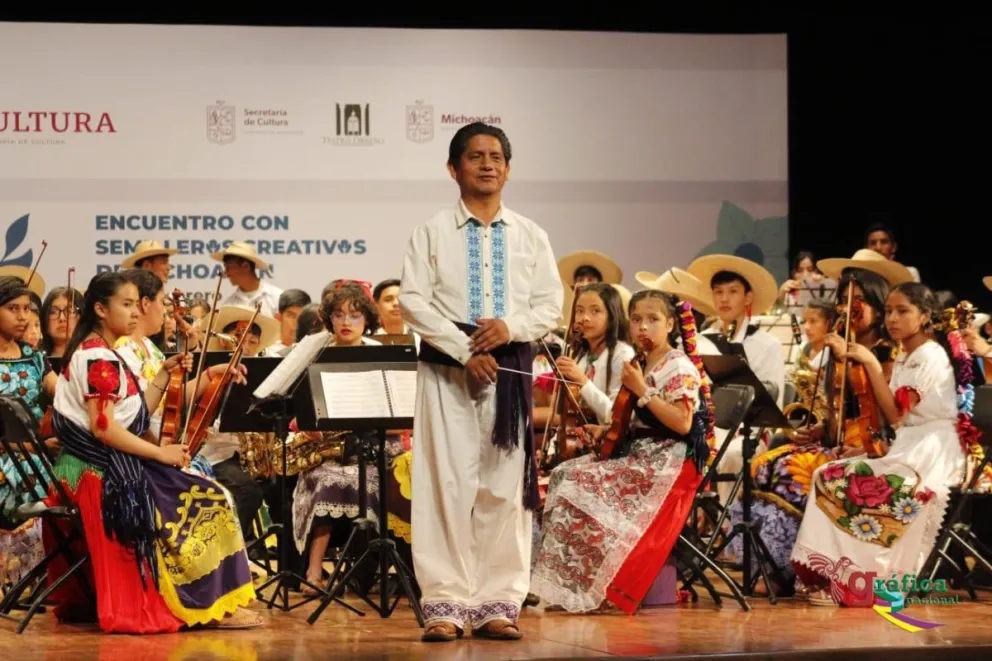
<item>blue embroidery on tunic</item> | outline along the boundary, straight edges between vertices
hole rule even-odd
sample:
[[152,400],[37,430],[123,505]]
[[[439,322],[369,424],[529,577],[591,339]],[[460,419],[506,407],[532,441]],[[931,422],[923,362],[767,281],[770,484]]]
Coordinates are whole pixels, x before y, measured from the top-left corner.
[[492,276],[493,317],[499,319],[504,318],[506,314],[506,245],[505,224],[501,220],[493,225],[492,232],[491,252]]
[[468,323],[474,323],[476,319],[484,318],[484,293],[482,267],[482,238],[478,221],[471,219],[467,225],[466,239],[467,243],[468,310]]

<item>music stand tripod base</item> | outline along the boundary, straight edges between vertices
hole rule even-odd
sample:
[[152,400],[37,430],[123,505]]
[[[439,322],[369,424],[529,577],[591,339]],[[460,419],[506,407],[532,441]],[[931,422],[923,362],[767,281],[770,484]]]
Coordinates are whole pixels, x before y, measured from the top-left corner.
[[[320,604],[307,620],[312,625],[317,621],[334,596],[344,590],[363,564],[378,559],[379,604],[375,604],[366,594],[360,597],[383,618],[390,617],[402,596],[406,596],[413,609],[419,625],[424,627],[424,618],[413,587],[412,573],[400,557],[395,545],[388,532],[387,474],[388,470],[386,446],[387,434],[386,430],[379,430],[376,456],[379,492],[377,518],[375,522],[367,518],[367,448],[363,447],[359,455],[359,489],[361,501],[359,518],[355,520],[347,542],[342,551],[334,573],[329,580]],[[367,548],[351,565],[345,573],[341,576],[343,564],[349,563],[353,546],[359,535],[366,535]],[[395,570],[395,577],[399,582],[401,590],[390,605],[391,594],[389,581],[391,568]],[[370,539],[369,532],[378,529],[378,535]]]
[[[259,594],[271,586],[275,588],[270,598],[265,602],[268,608],[278,607],[282,612],[289,612],[313,601],[325,594],[322,588],[311,583],[304,577],[297,574],[290,568],[290,545],[294,543],[293,532],[289,523],[292,513],[286,482],[288,463],[286,442],[288,435],[288,398],[281,398],[272,401],[278,406],[278,413],[265,415],[274,418],[276,426],[276,435],[282,449],[282,476],[279,476],[282,524],[278,539],[279,553],[279,571],[255,590]],[[294,583],[311,588],[317,593],[306,597],[291,606],[289,602],[290,583]],[[359,615],[364,613],[336,597],[335,602]],[[276,607],[276,599],[282,602]]]

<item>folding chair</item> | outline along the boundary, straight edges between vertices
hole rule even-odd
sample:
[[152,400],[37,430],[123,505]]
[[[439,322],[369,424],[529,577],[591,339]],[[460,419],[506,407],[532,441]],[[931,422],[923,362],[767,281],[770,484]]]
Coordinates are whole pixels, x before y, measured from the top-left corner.
[[[36,613],[40,611],[48,597],[72,576],[78,577],[87,593],[94,593],[82,570],[89,557],[88,553],[77,559],[70,546],[78,539],[84,539],[82,523],[77,507],[69,505],[71,499],[55,476],[49,451],[34,432],[35,422],[21,399],[0,397],[0,446],[5,453],[23,460],[12,462],[22,485],[29,485],[16,494],[22,502],[16,509],[19,518],[26,520],[39,516],[45,523],[52,522],[50,528],[56,539],[56,545],[48,554],[5,594],[0,604],[0,617],[18,623],[17,634],[22,633]],[[49,564],[60,555],[66,558],[69,570],[47,587],[43,587]],[[34,485],[41,485],[45,493],[55,492],[63,505],[51,507],[35,494]],[[34,586],[30,601],[21,602],[25,591]],[[27,614],[20,618],[10,615],[11,611],[25,609]],[[56,523],[67,522],[69,533],[65,534]]]
[[[983,566],[988,572],[992,572],[992,552],[972,531],[972,516],[976,499],[988,500],[991,495],[977,491],[976,486],[990,460],[992,452],[992,443],[984,445],[985,456],[966,484],[951,489],[951,502],[956,502],[953,512],[946,520],[937,543],[927,560],[920,575],[929,579],[932,583],[939,574],[944,562],[948,565],[951,573],[960,585],[964,586],[972,600],[977,600],[977,595],[970,578],[971,571],[967,567],[967,558],[972,557],[975,568]],[[985,385],[975,389],[974,412],[972,422],[982,433],[984,440],[992,439],[992,385]]]
[[[694,601],[699,599],[693,587],[694,582],[699,581],[707,590],[717,605],[722,605],[722,596],[736,600],[743,610],[750,611],[751,607],[737,584],[709,555],[706,549],[713,544],[706,545],[694,526],[696,506],[694,504],[690,522],[685,525],[673,551],[679,562],[679,571],[683,584],[683,588],[691,593]],[[730,384],[715,389],[712,395],[716,413],[716,426],[731,430],[697,489],[697,504],[701,500],[713,501],[705,490],[716,478],[718,465],[730,442],[743,422],[755,396],[754,389],[749,386]],[[704,573],[710,569],[729,589],[730,593],[721,593]],[[701,505],[705,511],[707,505]]]

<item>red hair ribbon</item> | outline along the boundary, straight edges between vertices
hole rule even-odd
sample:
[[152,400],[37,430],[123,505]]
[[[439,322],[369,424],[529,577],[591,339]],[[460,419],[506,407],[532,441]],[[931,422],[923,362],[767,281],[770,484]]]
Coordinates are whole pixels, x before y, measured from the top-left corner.
[[339,289],[343,286],[348,284],[357,285],[363,289],[370,301],[374,302],[372,283],[368,281],[345,279],[336,281],[334,288]]

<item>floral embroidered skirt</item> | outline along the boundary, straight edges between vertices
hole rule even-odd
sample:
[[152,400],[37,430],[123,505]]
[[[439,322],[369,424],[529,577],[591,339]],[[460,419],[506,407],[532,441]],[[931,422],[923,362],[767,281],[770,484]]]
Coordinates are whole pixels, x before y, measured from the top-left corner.
[[[759,455],[752,463],[751,469],[754,487],[751,513],[752,519],[757,523],[760,537],[784,578],[791,583],[795,576],[790,559],[809,494],[814,471],[832,459],[834,455],[833,449],[818,447],[803,447],[787,444]],[[729,548],[732,557],[738,562],[742,561],[742,536],[736,536],[732,541]],[[743,519],[742,503],[738,500],[731,506],[730,515],[731,527]],[[752,568],[757,571],[757,560],[752,558]]]
[[[97,619],[104,632],[141,634],[174,632],[183,627],[218,620],[253,601],[256,597],[245,551],[236,518],[219,486],[198,476],[158,464],[146,463],[145,468],[158,520],[157,568],[159,573],[157,587],[150,576],[143,582],[133,553],[105,534],[102,509],[102,471],[71,455],[62,454],[54,469],[81,515],[86,540],[72,549],[77,555],[89,550],[91,560],[86,566],[87,586],[75,577],[61,586],[53,596],[58,617],[76,617],[80,613],[93,613],[94,600]],[[69,568],[64,558],[58,556],[51,565],[49,580],[54,580]],[[44,531],[45,547],[54,548],[56,535],[47,525]],[[48,497],[51,505],[59,504],[55,491]]]
[[801,581],[812,588],[831,586],[834,599],[847,604],[849,582],[860,572],[887,578],[918,573],[934,547],[945,515],[950,487],[960,482],[964,471],[965,460],[953,421],[935,420],[920,425],[899,427],[895,440],[886,456],[874,459],[863,456],[829,462],[814,472],[812,487],[791,559]]
[[597,609],[605,599],[628,613],[633,613],[652,586],[685,524],[700,478],[693,462],[686,458],[685,443],[645,439],[636,442],[628,456],[601,462],[588,455],[564,462],[553,470],[544,511],[541,540],[531,579],[531,591],[549,603],[571,612],[585,612]]

